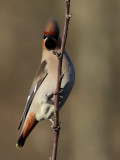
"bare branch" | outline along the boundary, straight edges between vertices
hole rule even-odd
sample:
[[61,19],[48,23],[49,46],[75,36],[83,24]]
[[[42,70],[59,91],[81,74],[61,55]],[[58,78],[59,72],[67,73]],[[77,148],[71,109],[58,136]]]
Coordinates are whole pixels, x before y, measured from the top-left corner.
[[70,0],[65,0],[65,6],[66,4],[65,11],[65,18],[64,27],[62,39],[61,50],[61,52],[59,53],[54,52],[55,56],[56,54],[58,58],[58,77],[57,82],[56,93],[59,93],[55,95],[54,106],[55,104],[54,119],[54,136],[53,145],[52,160],[56,160],[57,156],[58,139],[59,137],[60,129],[59,114],[59,97],[61,82],[64,75],[63,73],[62,75],[62,63],[63,55],[65,48],[65,47],[67,36],[69,21],[72,15],[70,13]]

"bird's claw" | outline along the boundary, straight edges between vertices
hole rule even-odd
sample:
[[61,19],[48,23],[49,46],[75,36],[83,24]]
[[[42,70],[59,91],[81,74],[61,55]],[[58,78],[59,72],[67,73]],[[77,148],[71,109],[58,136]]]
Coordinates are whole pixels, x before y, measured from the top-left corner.
[[48,95],[47,97],[47,95],[45,96],[49,99],[53,97],[55,95],[59,95],[59,94],[61,91],[58,93],[59,92],[54,92]]
[[54,132],[55,131],[59,131],[61,129],[59,124],[61,123],[59,123],[57,127],[53,127]]
[[51,128],[53,128],[54,131],[57,131],[61,129],[60,127],[60,123],[61,123],[60,121],[57,127],[54,127],[54,120],[51,118],[49,119],[51,123],[52,123]]
[[52,123],[51,128],[54,128],[54,120],[51,118],[49,119],[51,123]]
[[57,56],[58,59],[60,59],[62,55],[61,53],[55,50],[52,50],[53,54]]

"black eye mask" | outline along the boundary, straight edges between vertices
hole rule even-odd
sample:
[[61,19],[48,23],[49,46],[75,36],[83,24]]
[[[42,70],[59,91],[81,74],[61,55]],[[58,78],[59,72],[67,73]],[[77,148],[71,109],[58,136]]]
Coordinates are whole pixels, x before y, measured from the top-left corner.
[[50,35],[48,36],[43,37],[45,38],[45,45],[48,50],[52,50],[56,48],[57,42],[58,41],[54,38],[55,37]]

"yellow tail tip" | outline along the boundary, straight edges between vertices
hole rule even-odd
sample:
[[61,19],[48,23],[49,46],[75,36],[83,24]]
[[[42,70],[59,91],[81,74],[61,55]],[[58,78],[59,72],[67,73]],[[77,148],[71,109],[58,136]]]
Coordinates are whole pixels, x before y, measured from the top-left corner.
[[19,146],[18,142],[16,145],[16,149],[17,148],[21,149],[22,147],[23,146]]

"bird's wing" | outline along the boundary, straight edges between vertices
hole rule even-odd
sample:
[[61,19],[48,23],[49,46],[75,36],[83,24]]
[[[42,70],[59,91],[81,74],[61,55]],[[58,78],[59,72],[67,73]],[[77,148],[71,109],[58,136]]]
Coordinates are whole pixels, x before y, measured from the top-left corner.
[[38,89],[48,74],[47,71],[46,67],[47,63],[45,60],[41,63],[41,64],[37,72],[31,87],[29,96],[28,96],[24,111],[22,115],[18,129],[19,130],[22,124],[24,118],[25,120],[26,117],[28,112],[34,97]]

